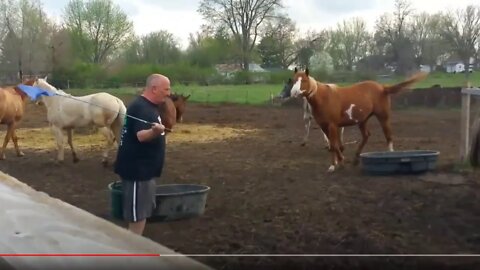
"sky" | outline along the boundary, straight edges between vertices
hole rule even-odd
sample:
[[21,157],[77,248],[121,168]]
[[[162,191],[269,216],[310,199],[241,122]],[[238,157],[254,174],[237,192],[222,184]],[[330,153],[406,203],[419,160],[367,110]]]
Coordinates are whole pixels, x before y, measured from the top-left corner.
[[[175,35],[184,50],[188,45],[188,38],[190,33],[194,33],[199,30],[204,21],[197,10],[201,0],[112,0],[124,10],[133,22],[136,34],[142,35],[161,30],[166,30]],[[292,18],[300,32],[304,33],[310,30],[318,31],[326,28],[335,27],[338,22],[354,17],[361,17],[367,22],[367,26],[372,30],[378,17],[387,12],[394,12],[394,0],[283,0],[284,6],[283,12],[287,14]],[[439,11],[454,10],[458,8],[463,8],[470,4],[477,4],[479,0],[411,0],[412,6],[417,12],[424,12],[433,13]],[[60,22],[67,0],[41,0],[47,13],[53,18]]]

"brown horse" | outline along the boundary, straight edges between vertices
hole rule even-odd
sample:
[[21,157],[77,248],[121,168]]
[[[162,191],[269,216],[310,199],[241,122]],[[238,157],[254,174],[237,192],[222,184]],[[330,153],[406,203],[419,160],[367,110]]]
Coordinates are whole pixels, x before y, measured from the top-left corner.
[[179,122],[183,122],[183,114],[185,113],[186,107],[186,101],[189,99],[190,95],[186,96],[182,95],[184,94],[176,95],[178,94],[173,94],[171,97],[174,103],[176,110],[176,120]]
[[182,117],[186,107],[186,101],[190,95],[185,97],[186,96],[173,94],[171,96],[166,98],[165,102],[161,103],[158,107],[158,111],[159,111],[162,122],[165,127],[167,132],[173,132],[173,126],[178,122],[182,122]]
[[[0,88],[0,124],[4,124],[7,125],[7,131],[4,140],[3,146],[0,152],[0,159],[3,160],[6,158],[5,151],[7,145],[10,139],[13,141],[17,156],[24,156],[24,153],[19,149],[18,142],[18,138],[16,134],[16,126],[18,122],[22,120],[25,110],[27,100],[27,95],[16,86],[7,86],[9,87]],[[32,86],[35,80],[29,80],[23,83],[23,84]]]
[[316,121],[323,131],[327,135],[330,142],[331,162],[328,172],[333,172],[338,164],[342,164],[344,160],[343,149],[338,131],[340,127],[358,125],[362,136],[362,140],[357,149],[354,160],[354,165],[358,164],[358,160],[361,152],[368,140],[370,133],[367,128],[367,122],[371,116],[375,115],[379,122],[383,130],[388,146],[389,151],[394,151],[390,121],[391,102],[390,95],[397,93],[407,88],[411,85],[425,78],[428,73],[421,72],[414,75],[405,81],[392,86],[383,85],[375,81],[365,81],[357,83],[347,87],[338,87],[333,85],[323,84],[317,81],[309,75],[309,70],[307,69],[303,72],[299,71],[295,68],[293,80],[294,84],[291,89],[291,97],[305,96],[312,108],[312,113]]

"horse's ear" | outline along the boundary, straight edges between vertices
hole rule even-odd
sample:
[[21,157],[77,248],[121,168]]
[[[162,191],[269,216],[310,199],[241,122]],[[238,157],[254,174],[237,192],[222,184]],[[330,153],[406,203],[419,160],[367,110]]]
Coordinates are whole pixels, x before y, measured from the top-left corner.
[[309,70],[310,69],[306,68],[305,73],[308,78],[309,75]]
[[47,81],[48,76],[47,74],[44,78],[45,81]]
[[185,102],[191,95],[190,93],[189,95],[184,97]]
[[298,71],[297,67],[295,67],[294,72],[295,73],[299,72]]

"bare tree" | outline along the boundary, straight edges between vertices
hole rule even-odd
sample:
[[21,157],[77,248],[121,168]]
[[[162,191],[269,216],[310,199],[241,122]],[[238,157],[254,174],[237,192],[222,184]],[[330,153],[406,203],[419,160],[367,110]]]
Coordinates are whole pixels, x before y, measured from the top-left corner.
[[443,18],[442,25],[439,29],[441,34],[446,40],[452,48],[452,49],[464,63],[466,72],[465,73],[466,80],[468,81],[469,77],[469,70],[470,58],[475,56],[480,40],[480,7],[478,6],[469,5],[464,9],[459,9],[455,12],[448,12]]
[[282,7],[281,0],[202,0],[197,11],[202,14],[204,18],[212,24],[220,26],[224,25],[228,26],[236,41],[240,49],[243,69],[248,71],[251,58],[251,54],[255,46],[261,25],[267,20],[275,15],[276,10]]

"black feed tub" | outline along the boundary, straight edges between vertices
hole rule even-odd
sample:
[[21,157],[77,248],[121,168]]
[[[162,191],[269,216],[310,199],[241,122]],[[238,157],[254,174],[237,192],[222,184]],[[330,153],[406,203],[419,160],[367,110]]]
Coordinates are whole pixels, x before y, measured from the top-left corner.
[[362,164],[362,168],[365,173],[372,175],[410,174],[420,174],[435,169],[439,154],[439,151],[425,150],[410,150],[408,151],[378,152],[370,152],[361,154],[360,156]]

